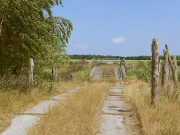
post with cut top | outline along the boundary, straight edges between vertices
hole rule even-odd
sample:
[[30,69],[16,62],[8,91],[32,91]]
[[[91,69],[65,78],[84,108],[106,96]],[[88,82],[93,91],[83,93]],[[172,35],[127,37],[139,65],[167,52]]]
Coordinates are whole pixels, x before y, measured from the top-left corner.
[[152,79],[151,94],[151,103],[155,108],[156,106],[157,94],[158,88],[159,72],[159,59],[158,44],[158,39],[153,39],[152,44]]
[[34,63],[32,58],[29,58],[29,84],[31,84],[32,86],[33,82],[33,75],[34,67]]

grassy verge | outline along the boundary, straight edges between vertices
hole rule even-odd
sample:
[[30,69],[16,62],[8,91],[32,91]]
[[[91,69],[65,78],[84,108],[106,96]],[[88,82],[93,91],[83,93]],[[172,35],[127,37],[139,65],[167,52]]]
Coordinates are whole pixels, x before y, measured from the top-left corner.
[[29,91],[24,92],[18,91],[20,90],[1,91],[0,92],[0,132],[4,130],[10,123],[11,119],[17,114],[32,106],[41,100],[46,99],[48,99],[51,95],[64,92],[64,91],[72,89],[77,86],[80,85],[82,85],[82,83],[77,84],[72,82],[62,82],[54,83],[46,82],[48,83],[44,83],[38,88],[34,88]]
[[45,135],[45,134],[49,135],[51,134],[56,135],[60,134],[61,135],[96,135],[97,133],[99,122],[100,122],[101,110],[102,105],[105,99],[105,95],[107,94],[109,85],[110,87],[110,83],[107,83],[103,82],[96,85],[91,85],[69,96],[64,100],[62,101],[50,111],[47,115],[43,116],[39,123],[34,127],[31,129],[29,135]]
[[[124,92],[125,96],[133,106],[137,112],[139,119],[141,122],[142,128],[145,135],[179,135],[180,133],[180,105],[179,103],[180,99],[176,97],[175,99],[174,94],[173,84],[171,81],[168,93],[160,89],[158,95],[157,108],[155,109],[152,108],[150,103],[151,95],[151,90],[150,83],[145,82],[145,81],[134,78],[135,79],[129,78],[126,81],[125,90]],[[176,94],[180,94],[180,89],[176,89]]]

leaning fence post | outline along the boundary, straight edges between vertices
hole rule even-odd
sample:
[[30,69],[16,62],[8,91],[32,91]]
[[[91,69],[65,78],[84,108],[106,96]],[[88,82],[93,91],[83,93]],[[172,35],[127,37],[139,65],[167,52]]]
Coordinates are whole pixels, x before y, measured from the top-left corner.
[[34,63],[32,58],[29,58],[29,84],[33,84],[33,73],[34,67]]
[[158,39],[153,39],[152,44],[152,79],[151,94],[151,103],[155,108],[156,106],[157,95],[158,87],[159,71],[159,59],[158,44]]
[[178,67],[175,67],[175,66],[172,61],[169,53],[168,45],[166,43],[165,47],[166,45],[166,50],[168,50],[168,58],[171,70],[172,70],[173,80],[175,85],[177,85],[178,80],[176,76],[176,69],[174,69]]

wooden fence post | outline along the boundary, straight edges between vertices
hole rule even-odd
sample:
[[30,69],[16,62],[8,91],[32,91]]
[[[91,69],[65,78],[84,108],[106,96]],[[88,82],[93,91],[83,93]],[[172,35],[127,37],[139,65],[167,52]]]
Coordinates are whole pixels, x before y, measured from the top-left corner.
[[171,71],[172,69],[173,80],[175,84],[176,86],[178,81],[178,80],[176,76],[176,69],[174,69],[178,67],[175,67],[175,66],[172,61],[169,53],[168,45],[166,43],[165,47],[166,45],[166,49],[168,52],[168,60],[170,65]]
[[177,86],[178,78],[178,68],[177,63],[176,56],[173,57],[174,68],[175,72],[174,70],[174,77],[175,83]]
[[168,52],[165,48],[163,51],[164,55],[164,62],[162,68],[162,87],[165,89],[167,89],[169,77],[169,65],[168,56]]
[[132,69],[135,69],[135,65],[133,63],[132,65]]
[[54,77],[54,80],[57,81],[58,79],[58,70],[57,66],[56,66],[52,68],[52,73]]
[[59,80],[58,79],[58,67],[56,65],[55,70],[55,81]]
[[29,58],[29,84],[33,84],[33,75],[34,67],[34,63],[32,58]]
[[159,74],[160,73],[161,67],[161,60],[159,58],[158,69]]
[[158,39],[153,39],[152,44],[152,80],[151,95],[151,103],[155,108],[156,106],[157,94],[158,88],[159,72],[159,67],[158,69],[159,65],[159,59],[158,44]]

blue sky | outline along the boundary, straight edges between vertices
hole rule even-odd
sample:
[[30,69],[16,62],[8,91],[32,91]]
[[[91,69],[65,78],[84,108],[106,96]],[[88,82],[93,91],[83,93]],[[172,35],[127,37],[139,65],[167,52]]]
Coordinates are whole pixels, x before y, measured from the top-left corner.
[[126,56],[151,55],[151,44],[153,38],[159,38],[159,51],[161,55],[166,42],[169,46],[170,54],[173,55],[180,55],[180,0],[63,0],[64,7],[59,6],[53,7],[53,12],[54,16],[60,16],[70,20],[73,24],[74,29],[71,36],[67,49],[67,54],[96,54],[103,55]]

